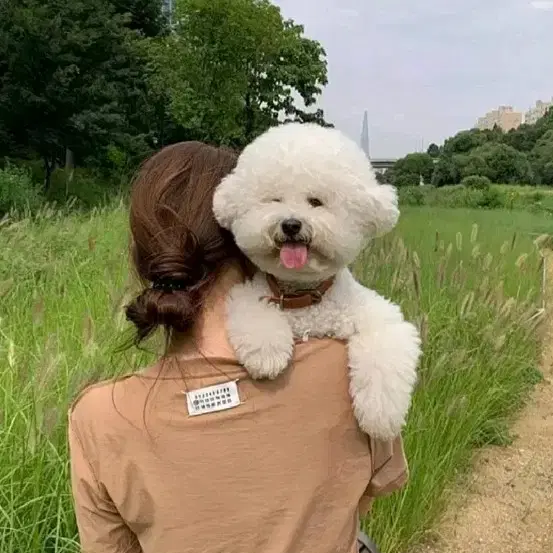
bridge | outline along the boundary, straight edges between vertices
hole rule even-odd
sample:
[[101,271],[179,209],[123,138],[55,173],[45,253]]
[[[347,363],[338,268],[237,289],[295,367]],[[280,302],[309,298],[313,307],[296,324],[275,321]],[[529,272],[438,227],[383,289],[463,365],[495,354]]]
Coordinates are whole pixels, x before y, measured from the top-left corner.
[[370,163],[376,172],[382,173],[391,168],[395,163],[398,159],[386,158],[374,158],[370,159]]

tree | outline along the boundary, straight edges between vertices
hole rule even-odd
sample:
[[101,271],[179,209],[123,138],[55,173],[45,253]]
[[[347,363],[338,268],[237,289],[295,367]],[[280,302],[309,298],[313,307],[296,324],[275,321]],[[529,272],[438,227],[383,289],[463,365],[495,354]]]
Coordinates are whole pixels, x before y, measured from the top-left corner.
[[375,173],[376,179],[379,184],[393,184],[393,172],[389,169],[382,172],[379,171]]
[[540,129],[534,125],[528,125],[524,124],[515,129],[510,130],[505,136],[503,142],[507,145],[521,152],[530,152],[541,135],[542,133]]
[[434,160],[428,153],[412,153],[396,161],[392,169],[393,179],[393,184],[398,187],[419,185],[421,176],[425,183],[430,183],[434,169]]
[[437,144],[433,143],[431,143],[428,148],[427,150],[427,154],[431,156],[433,158],[438,158],[441,152],[440,148]]
[[315,123],[321,126],[328,128],[332,128],[335,126],[333,124],[326,121],[324,117],[324,113],[322,109],[318,109],[314,112],[309,112],[302,110],[298,108],[294,108],[293,114],[293,118],[287,118],[286,122],[313,123]]
[[553,185],[553,129],[548,131],[539,139],[530,153],[529,158],[536,177],[537,184]]
[[163,4],[162,0],[110,0],[116,14],[125,15],[128,27],[145,37],[152,37],[159,36],[166,33],[167,29],[167,21],[162,9]]
[[539,119],[536,123],[531,125],[525,124],[520,125],[517,129],[514,129],[505,135],[503,142],[521,152],[530,153],[537,143],[549,130],[553,130],[553,110],[549,109],[543,117]]
[[487,143],[474,150],[473,154],[483,159],[487,167],[487,172],[484,174],[489,177],[492,182],[498,183],[515,184],[528,184],[532,182],[533,178],[532,171],[528,159],[526,155],[505,144]]
[[[135,165],[135,160],[141,159],[148,152],[146,145],[154,148],[165,144],[167,137],[175,139],[171,141],[186,140],[186,135],[177,135],[177,126],[168,113],[168,101],[166,93],[153,90],[151,86],[152,82],[148,75],[149,63],[149,51],[147,41],[142,39],[154,39],[165,36],[169,31],[168,20],[162,9],[163,0],[109,0],[113,6],[116,14],[123,16],[128,28],[137,34],[128,43],[132,56],[128,59],[133,65],[133,71],[143,77],[131,87],[124,86],[120,89],[121,103],[125,110],[125,116],[133,132],[127,136],[139,139],[127,140],[125,144],[120,144],[118,149],[122,149],[126,158],[131,158],[131,165]],[[102,166],[108,173],[114,169],[109,162],[102,160]]]
[[443,147],[443,153],[447,155],[463,154],[467,153],[476,148],[489,141],[491,136],[495,136],[488,132],[475,129],[465,130],[458,133],[454,136],[446,140]]
[[82,158],[90,153],[102,150],[110,144],[135,145],[143,140],[130,125],[126,112],[130,108],[129,99],[139,95],[144,79],[143,72],[134,58],[131,33],[125,26],[126,19],[114,13],[114,7],[106,0],[21,0],[6,7],[0,28],[0,114],[11,143],[37,154],[45,161],[45,188],[49,186],[51,174],[56,162],[63,161],[67,147]]
[[431,184],[436,187],[442,187],[442,186],[458,184],[461,180],[459,168],[458,167],[451,156],[441,156],[435,166],[431,181]]
[[[313,105],[327,81],[327,70],[324,50],[319,43],[304,36],[303,27],[290,20],[284,21],[278,8],[266,0],[177,0],[175,32],[165,39],[151,42],[152,65],[156,67],[157,90],[164,86],[168,93],[171,111],[175,119],[192,137],[206,141],[241,146],[283,118],[306,120],[312,118],[325,125],[324,114],[319,110],[312,115],[303,110]],[[298,107],[298,99],[304,103]]]
[[455,155],[452,159],[458,170],[461,179],[474,175],[487,176],[489,172],[489,169],[485,159],[480,155],[474,151],[473,151],[468,154],[461,154]]
[[303,122],[315,122],[323,126],[331,126],[325,121],[323,109],[317,109],[315,113],[309,113],[297,105],[294,94],[299,95],[305,107],[308,108],[313,105],[327,83],[327,71],[326,54],[320,43],[304,36],[304,27],[289,20],[283,21],[279,13],[278,24],[275,29],[276,37],[281,36],[274,45],[273,52],[268,51],[265,58],[250,75],[246,100],[244,135],[245,141],[248,142],[268,127],[277,123],[280,115],[285,114],[293,120]]

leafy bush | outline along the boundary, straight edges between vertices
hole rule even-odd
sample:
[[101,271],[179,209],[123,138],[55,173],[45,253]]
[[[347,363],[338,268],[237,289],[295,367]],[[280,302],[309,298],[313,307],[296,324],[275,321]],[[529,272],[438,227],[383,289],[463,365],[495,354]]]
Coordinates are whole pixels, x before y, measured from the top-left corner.
[[[400,205],[421,206],[419,205],[446,207],[447,208],[483,208],[490,209],[512,207],[512,200],[502,188],[497,186],[491,186],[486,189],[482,189],[461,185],[447,186],[438,188],[430,186],[405,187],[398,189]],[[523,207],[522,202],[517,202],[516,208]]]
[[400,202],[405,205],[414,205],[419,206],[425,204],[426,196],[423,191],[421,186],[410,186],[399,189],[399,194]]
[[8,164],[2,169],[0,169],[0,216],[12,210],[23,211],[28,210],[32,211],[38,208],[43,201],[40,189],[33,181],[29,170]]
[[463,185],[446,186],[438,188],[431,186],[398,188],[399,201],[401,206],[422,206],[452,208],[472,208],[521,210],[527,212],[544,214],[553,216],[553,190],[545,187],[538,189],[529,186],[519,187],[508,185],[492,185],[486,189],[471,188]]
[[461,182],[462,185],[467,188],[479,190],[488,190],[491,186],[491,182],[489,178],[485,176],[481,175],[472,175],[464,178]]
[[541,191],[537,191],[530,194],[530,196],[532,201],[536,203],[542,202],[544,200],[545,196],[545,194]]
[[393,184],[396,188],[411,187],[415,187],[419,185],[420,181],[420,175],[412,173],[399,173],[399,174],[394,171],[393,176]]
[[45,176],[44,165],[44,161],[36,158],[30,159],[10,159],[9,163],[18,167],[24,169],[29,173],[32,180],[37,186],[42,187],[44,183]]
[[72,175],[68,169],[58,168],[52,173],[50,188],[47,195],[48,201],[53,201],[60,205],[62,205],[71,200],[76,201],[76,205],[83,208],[90,208],[104,204],[111,198],[121,193],[122,187],[120,183],[116,183],[112,181],[104,179],[99,175],[88,169],[82,168],[75,168]]
[[481,190],[482,196],[478,201],[478,206],[489,209],[494,209],[504,207],[504,198],[498,189],[491,187],[486,188],[488,189]]

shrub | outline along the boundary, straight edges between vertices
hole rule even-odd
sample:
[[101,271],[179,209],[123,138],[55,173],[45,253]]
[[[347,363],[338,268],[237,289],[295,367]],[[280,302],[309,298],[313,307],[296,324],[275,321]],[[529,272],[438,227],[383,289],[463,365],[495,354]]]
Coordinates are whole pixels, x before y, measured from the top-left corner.
[[410,187],[399,188],[399,198],[400,202],[404,205],[412,205],[419,206],[425,204],[425,194],[420,186],[410,186]]
[[44,165],[44,161],[36,158],[30,159],[11,159],[9,163],[18,167],[26,170],[30,175],[32,180],[37,186],[42,187],[44,184],[45,176]]
[[52,173],[50,189],[48,191],[48,200],[53,201],[60,205],[62,205],[71,200],[76,201],[78,206],[86,209],[105,204],[111,198],[118,195],[122,190],[118,183],[112,182],[103,178],[89,169],[83,168],[75,168],[72,176],[67,168],[59,168]]
[[492,209],[504,207],[504,202],[503,197],[500,192],[497,188],[490,187],[483,190],[482,198],[479,201],[478,205],[485,208]]
[[461,183],[464,187],[473,189],[482,190],[486,190],[490,189],[491,183],[490,179],[488,177],[481,175],[471,175],[464,178]]
[[531,198],[533,202],[538,203],[543,201],[545,196],[545,194],[544,193],[540,191],[536,191],[531,194]]
[[[436,187],[429,186],[406,187],[398,189],[400,205],[443,207],[448,208],[484,208],[489,209],[509,207],[512,209],[514,200],[508,192],[497,186],[491,186],[486,189],[482,189],[459,185]],[[516,208],[523,207],[520,200],[516,200]],[[530,201],[530,195],[524,196]],[[541,204],[533,203],[534,207]]]
[[29,210],[33,211],[39,207],[43,200],[40,188],[33,181],[29,170],[24,168],[17,167],[8,163],[3,169],[0,169],[0,216],[12,210],[21,211]]
[[420,175],[412,173],[404,173],[398,174],[394,172],[393,181],[393,185],[397,188],[411,187],[415,187],[419,185],[420,181]]

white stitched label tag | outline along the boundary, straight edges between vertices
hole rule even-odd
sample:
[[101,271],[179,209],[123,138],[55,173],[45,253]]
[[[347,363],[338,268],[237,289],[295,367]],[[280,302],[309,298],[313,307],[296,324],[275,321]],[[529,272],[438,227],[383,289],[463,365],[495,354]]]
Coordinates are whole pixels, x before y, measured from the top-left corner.
[[216,412],[233,408],[241,404],[240,398],[238,390],[237,381],[232,381],[191,391],[186,392],[187,405],[189,416],[195,416]]

